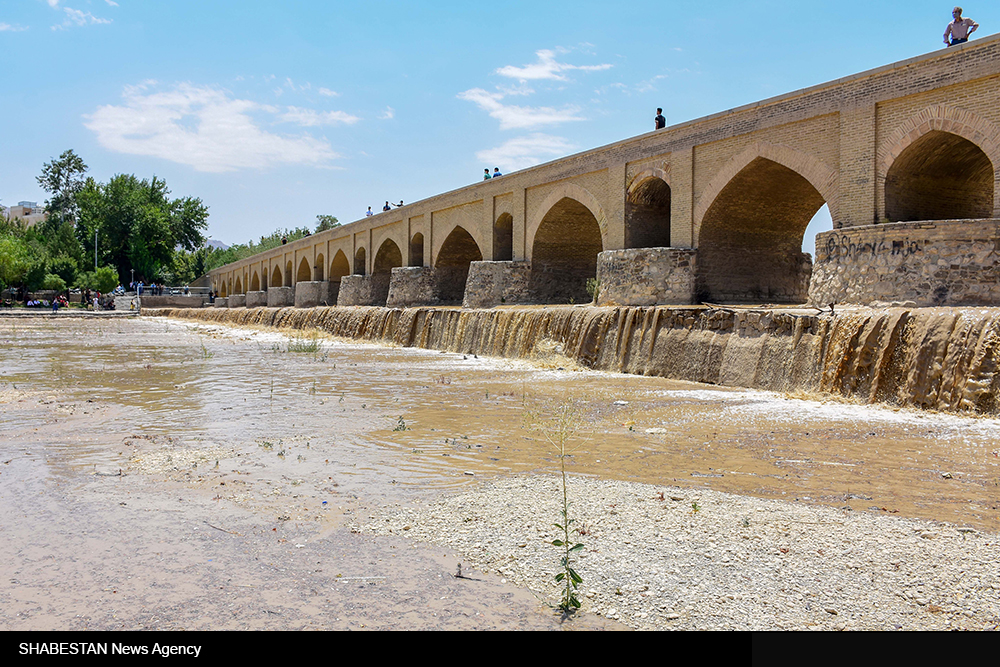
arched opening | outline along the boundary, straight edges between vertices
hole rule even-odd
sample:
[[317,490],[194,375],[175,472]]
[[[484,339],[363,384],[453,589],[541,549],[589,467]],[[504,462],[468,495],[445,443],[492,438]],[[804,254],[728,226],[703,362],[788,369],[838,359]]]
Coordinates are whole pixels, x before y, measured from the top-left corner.
[[252,275],[251,280],[250,287],[250,291],[256,292],[260,291],[261,287],[258,272],[255,270]]
[[272,274],[271,281],[271,285],[275,287],[279,287],[283,285],[282,276],[279,266],[275,266]]
[[422,233],[415,233],[409,243],[409,259],[408,266],[415,267],[422,267],[424,260],[424,237]]
[[788,167],[763,157],[757,157],[744,167],[719,193],[703,216],[698,243],[697,297],[700,301],[731,303],[801,303],[807,300],[812,261],[801,252],[805,230],[824,203],[823,197],[808,180]]
[[885,190],[886,217],[892,222],[987,218],[993,217],[994,169],[989,157],[974,143],[960,136],[939,130],[933,130],[913,141],[893,162],[886,175]]
[[480,249],[474,238],[462,226],[456,226],[446,239],[438,254],[436,265],[437,275],[438,299],[443,303],[455,303],[460,304],[463,300],[470,266],[472,261],[482,261],[483,257]]
[[513,258],[513,216],[507,212],[499,216],[494,225],[494,244],[493,261],[511,261]]
[[386,239],[381,245],[374,259],[372,278],[372,293],[374,305],[385,305],[387,300],[391,278],[391,269],[403,266],[401,251],[396,243],[390,239]]
[[645,248],[670,247],[671,190],[669,185],[659,177],[652,176],[645,179],[631,189],[626,200],[625,211],[625,248]]
[[834,230],[833,229],[832,217],[828,205],[824,204],[816,213],[805,230],[801,247],[801,252],[809,254],[814,260],[816,256],[816,238],[817,234]]
[[303,257],[300,262],[296,277],[296,282],[307,282],[311,280],[312,270],[307,259]]
[[362,247],[357,249],[355,256],[354,274],[363,276],[366,275],[366,252],[364,247]]
[[229,292],[227,286],[227,282],[223,279],[220,290],[219,296],[224,298],[229,296]]
[[351,273],[348,259],[342,250],[338,250],[331,264],[330,271],[330,295],[331,303],[336,303],[339,293],[342,278]]
[[531,262],[531,287],[533,298],[540,303],[585,303],[591,301],[587,288],[587,280],[596,278],[597,256],[603,249],[601,230],[597,220],[589,208],[572,198],[564,197],[545,214],[534,237]]
[[285,280],[284,287],[293,287],[293,266],[291,260],[288,260],[286,263],[284,275]]
[[325,262],[324,257],[322,253],[317,256],[315,268],[314,280],[319,282],[324,280],[324,270]]
[[233,293],[236,294],[243,294],[242,281],[240,277],[237,277],[236,282],[235,289]]

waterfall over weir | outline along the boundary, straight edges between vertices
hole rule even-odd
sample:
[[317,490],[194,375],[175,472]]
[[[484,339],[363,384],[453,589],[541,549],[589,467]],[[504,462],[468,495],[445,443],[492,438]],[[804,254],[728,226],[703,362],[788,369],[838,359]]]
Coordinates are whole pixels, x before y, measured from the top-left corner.
[[831,393],[863,401],[931,409],[997,414],[1000,309],[974,308],[859,308],[815,315],[802,310],[739,309],[696,307],[603,307],[559,306],[467,310],[436,308],[395,309],[371,307],[165,309],[147,310],[144,314],[243,326],[262,326],[283,329],[317,329],[334,336],[454,352],[511,358],[531,358],[541,344],[559,343],[563,354],[588,368],[730,386],[796,393]]

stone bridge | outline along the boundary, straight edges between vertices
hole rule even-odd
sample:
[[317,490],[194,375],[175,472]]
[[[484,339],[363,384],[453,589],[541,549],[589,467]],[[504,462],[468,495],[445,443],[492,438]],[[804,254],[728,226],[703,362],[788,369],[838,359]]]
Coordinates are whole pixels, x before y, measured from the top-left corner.
[[[589,302],[588,279],[599,281],[599,304],[637,305],[711,303],[862,303],[909,300],[919,305],[1000,305],[1000,187],[1000,34],[632,138],[436,196],[329,230],[214,270],[209,276],[223,306],[266,305],[459,305],[481,307],[509,304]],[[829,207],[835,230],[817,236],[817,258],[800,252],[806,226],[824,203]]]

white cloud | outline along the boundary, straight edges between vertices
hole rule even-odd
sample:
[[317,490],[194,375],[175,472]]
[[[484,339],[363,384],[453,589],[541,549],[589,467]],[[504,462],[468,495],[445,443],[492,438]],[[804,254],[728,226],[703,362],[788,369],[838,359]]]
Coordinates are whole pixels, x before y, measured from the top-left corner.
[[[62,24],[52,26],[52,30],[59,30],[66,29],[74,25],[79,26],[98,24],[110,24],[113,20],[96,17],[89,12],[85,12],[68,7],[64,7],[63,10],[65,17]],[[49,0],[50,6],[57,7],[59,0]]]
[[113,1],[114,0],[105,0],[105,2],[109,5],[114,7],[118,7],[119,5],[118,3]]
[[353,124],[361,119],[341,111],[320,112],[313,110],[289,106],[287,112],[281,116],[281,120],[298,124],[305,127],[312,127],[324,125],[332,125],[340,123],[345,124]]
[[235,99],[226,91],[214,87],[180,84],[169,90],[151,91],[156,82],[145,82],[141,85],[128,87],[123,91],[124,104],[120,106],[107,105],[84,117],[86,127],[94,132],[103,147],[114,152],[154,157],[190,166],[199,171],[219,173],[241,169],[261,169],[282,164],[298,164],[325,166],[338,156],[327,143],[307,135],[283,136],[262,130],[250,113],[276,113],[277,109],[246,100]]
[[395,110],[391,107],[387,106],[385,111],[379,115],[379,119],[388,120],[393,119],[395,114]]
[[26,26],[12,25],[6,23],[0,22],[0,32],[8,31],[13,32],[25,31],[29,29]]
[[504,92],[492,93],[485,90],[477,88],[459,93],[458,98],[473,102],[499,121],[501,130],[512,129],[525,129],[572,121],[585,120],[578,115],[580,108],[570,105],[557,109],[550,107],[530,107],[501,104]]
[[319,94],[324,96],[331,97],[335,97],[340,95],[337,92],[324,87],[318,89]]
[[605,64],[590,66],[579,66],[556,62],[556,52],[551,50],[541,50],[536,52],[538,62],[521,67],[511,66],[510,65],[497,69],[496,73],[502,76],[516,79],[520,81],[537,80],[552,80],[565,81],[569,79],[562,73],[569,71],[581,71],[585,72],[606,70],[612,68],[612,64]]
[[481,163],[499,167],[505,173],[525,168],[572,153],[577,147],[564,138],[540,133],[534,133],[529,135],[512,139],[498,147],[477,152],[476,157]]

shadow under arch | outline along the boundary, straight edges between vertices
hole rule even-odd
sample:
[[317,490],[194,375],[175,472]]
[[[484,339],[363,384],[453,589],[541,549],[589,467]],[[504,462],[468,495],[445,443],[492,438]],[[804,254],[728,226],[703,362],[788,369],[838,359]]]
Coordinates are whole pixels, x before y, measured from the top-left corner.
[[493,233],[494,237],[493,252],[493,261],[513,261],[513,216],[509,213],[502,213],[494,223]]
[[670,247],[671,197],[671,190],[668,173],[660,169],[651,169],[636,175],[628,189],[625,205],[625,228],[624,240],[625,248],[645,248]]
[[436,274],[437,298],[443,304],[461,304],[463,300],[471,262],[484,260],[481,249],[471,234],[461,226],[456,226],[447,237],[439,250],[435,265]]
[[335,255],[330,267],[329,278],[329,285],[330,303],[336,304],[342,279],[343,277],[351,274],[350,266],[346,255],[342,250],[338,250]]
[[397,244],[391,239],[386,239],[381,245],[374,259],[372,273],[372,305],[385,306],[390,286],[392,269],[403,266],[402,254]]
[[307,258],[303,257],[299,264],[299,267],[296,276],[296,282],[309,282],[312,277],[312,270]]
[[739,170],[719,192],[702,216],[699,231],[696,277],[696,300],[703,302],[744,303],[802,303],[808,300],[808,287],[812,266],[810,256],[801,252],[805,230],[815,215],[825,203],[834,208],[808,178],[785,165],[759,155]]
[[532,300],[541,303],[585,303],[591,300],[587,287],[588,280],[596,279],[597,259],[604,247],[601,226],[598,219],[588,206],[571,197],[563,197],[547,210],[535,231],[532,244],[530,292]]

